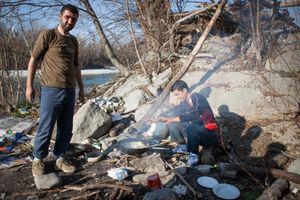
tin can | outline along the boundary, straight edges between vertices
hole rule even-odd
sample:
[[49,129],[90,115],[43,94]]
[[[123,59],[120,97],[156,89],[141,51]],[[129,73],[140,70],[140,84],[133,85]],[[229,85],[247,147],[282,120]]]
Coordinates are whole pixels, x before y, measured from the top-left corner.
[[152,189],[160,189],[161,187],[161,181],[159,177],[158,173],[155,173],[155,174],[148,176],[147,181],[148,186]]

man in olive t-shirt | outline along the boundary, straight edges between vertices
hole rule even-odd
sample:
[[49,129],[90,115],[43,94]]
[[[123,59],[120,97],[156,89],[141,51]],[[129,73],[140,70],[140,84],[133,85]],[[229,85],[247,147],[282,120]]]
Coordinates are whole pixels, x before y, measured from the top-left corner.
[[69,145],[72,135],[76,80],[79,87],[79,100],[84,101],[84,90],[81,77],[81,73],[78,62],[78,43],[75,37],[69,33],[74,27],[80,14],[75,6],[69,4],[63,6],[59,14],[60,23],[55,29],[45,30],[39,36],[34,47],[28,66],[28,73],[26,87],[26,97],[28,101],[32,101],[34,97],[33,81],[37,67],[39,62],[41,62],[41,88],[40,111],[40,119],[39,124],[35,138],[34,145],[32,170],[33,176],[43,175],[45,173],[43,161],[43,158],[47,157],[51,137],[56,121],[57,123],[57,133],[53,153],[56,157],[56,167],[65,172],[73,172],[77,169],[65,159],[64,155]]

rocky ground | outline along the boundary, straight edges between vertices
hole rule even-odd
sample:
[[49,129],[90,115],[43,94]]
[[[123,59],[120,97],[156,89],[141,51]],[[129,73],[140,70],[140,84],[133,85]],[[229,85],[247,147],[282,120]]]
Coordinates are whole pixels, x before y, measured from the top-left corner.
[[[133,181],[133,176],[139,173],[137,170],[131,171],[126,179],[118,181],[108,176],[107,171],[112,168],[119,167],[133,167],[130,161],[136,158],[143,158],[154,153],[160,153],[163,160],[168,162],[174,167],[178,166],[181,161],[185,162],[188,156],[184,154],[178,154],[172,155],[167,151],[148,151],[141,155],[128,155],[123,153],[113,157],[106,157],[94,163],[87,162],[85,154],[96,149],[87,145],[84,151],[75,151],[70,148],[69,159],[76,165],[78,169],[74,174],[65,174],[54,169],[54,161],[50,158],[47,160],[46,165],[47,172],[56,172],[62,178],[62,186],[48,190],[38,190],[35,185],[34,179],[31,173],[31,164],[29,162],[0,170],[0,194],[2,199],[143,199],[151,189],[146,185]],[[228,163],[230,159],[229,154],[233,149],[241,162],[257,166],[266,166],[266,164],[278,168],[285,169],[293,159],[287,156],[279,161],[275,160],[275,164],[269,162],[272,158],[272,150],[267,154],[267,149],[261,148],[270,138],[265,137],[259,141],[253,142],[260,132],[259,124],[249,123],[240,118],[231,119],[219,118],[218,121],[222,129],[219,133],[222,138],[218,147],[215,152],[216,164],[222,162]],[[219,199],[212,191],[212,189],[206,189],[197,183],[197,178],[201,176],[208,176],[213,177],[221,183],[228,183],[233,185],[239,189],[241,193],[240,199],[255,199],[260,196],[262,192],[272,184],[275,178],[269,177],[267,178],[241,170],[236,176],[230,178],[222,173],[221,169],[217,167],[207,172],[202,172],[197,170],[197,168],[188,168],[182,175],[195,191],[200,192],[204,199]],[[24,144],[15,147],[14,151],[17,157],[26,157],[31,155],[31,148],[24,149]],[[176,181],[171,185],[171,181],[161,177],[164,187],[168,187],[172,189],[175,185],[186,185],[176,176]],[[189,189],[185,195],[177,195],[177,199],[197,199]],[[298,199],[300,195],[287,192],[282,195],[281,199]],[[256,154],[263,155],[260,157],[251,157],[252,150],[256,150]],[[272,148],[280,148],[280,145],[276,143]],[[172,170],[166,167],[165,170],[172,174]],[[279,151],[275,151],[276,156]],[[244,134],[244,130],[249,130],[245,133]],[[233,135],[230,133],[237,133]]]

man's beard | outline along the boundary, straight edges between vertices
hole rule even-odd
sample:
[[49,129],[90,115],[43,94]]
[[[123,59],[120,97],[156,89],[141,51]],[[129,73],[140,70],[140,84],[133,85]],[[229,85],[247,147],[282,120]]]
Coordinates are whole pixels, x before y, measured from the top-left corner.
[[72,30],[74,27],[74,26],[63,23],[61,23],[61,26],[64,30],[68,32]]

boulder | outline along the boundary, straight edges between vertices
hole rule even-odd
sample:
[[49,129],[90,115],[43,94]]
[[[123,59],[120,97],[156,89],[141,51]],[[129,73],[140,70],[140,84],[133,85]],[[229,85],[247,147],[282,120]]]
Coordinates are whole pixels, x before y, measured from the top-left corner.
[[143,91],[139,89],[135,89],[129,94],[127,95],[129,96],[124,97],[125,105],[124,104],[125,110],[125,112],[132,110],[136,108],[140,105],[146,103],[147,99]]
[[127,79],[121,86],[117,88],[113,94],[110,96],[119,96],[124,98],[128,96],[132,91],[138,88],[144,87],[145,86],[149,84],[149,82],[144,75],[133,74],[128,78]]
[[73,136],[71,142],[74,143],[80,143],[89,138],[97,139],[106,134],[109,129],[111,128],[112,122],[111,116],[110,116],[100,109],[95,103],[91,102],[87,102],[78,110],[74,116],[73,127]]
[[39,176],[35,176],[34,179],[35,184],[37,188],[37,189],[41,190],[45,189],[49,189],[61,186],[62,182],[61,178],[55,173],[50,173],[48,174],[41,175]]

